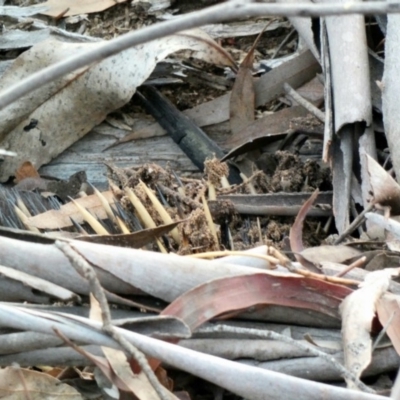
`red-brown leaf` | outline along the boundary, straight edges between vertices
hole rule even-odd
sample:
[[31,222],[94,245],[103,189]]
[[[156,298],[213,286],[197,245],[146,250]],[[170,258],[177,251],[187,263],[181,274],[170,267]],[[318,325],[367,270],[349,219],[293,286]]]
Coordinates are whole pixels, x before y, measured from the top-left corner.
[[346,287],[319,280],[293,275],[279,274],[271,273],[256,273],[231,277],[226,277],[207,282],[192,289],[176,299],[163,311],[161,315],[173,315],[182,319],[192,330],[215,317],[228,312],[244,310],[257,305],[277,305],[302,308],[317,311],[339,319],[338,307],[341,302],[352,290]]

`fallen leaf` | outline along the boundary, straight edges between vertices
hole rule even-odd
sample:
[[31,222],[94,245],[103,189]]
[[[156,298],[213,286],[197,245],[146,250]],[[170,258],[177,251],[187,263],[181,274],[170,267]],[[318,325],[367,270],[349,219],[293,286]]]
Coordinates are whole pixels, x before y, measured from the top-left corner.
[[394,216],[400,214],[400,186],[389,174],[386,170],[380,166],[378,162],[368,155],[365,155],[367,162],[367,168],[370,179],[371,188],[373,192],[373,197],[372,201],[384,207],[390,207],[390,214]]
[[82,400],[83,398],[76,389],[47,374],[36,371],[18,368],[7,367],[0,370],[0,398],[4,399],[23,400],[34,398],[49,399],[51,394],[51,399],[66,400]]
[[241,154],[248,151],[259,148],[275,141],[280,140],[286,137],[288,133],[296,134],[291,127],[293,119],[306,116],[307,112],[301,106],[296,106],[281,110],[265,116],[249,124],[240,131],[235,134],[234,132],[223,142],[224,146],[232,150],[222,159],[225,160]]
[[232,91],[230,99],[230,125],[232,134],[236,134],[240,132],[254,120],[255,106],[255,92],[253,76],[253,71],[254,53],[255,47],[260,37],[261,33],[260,34],[255,41],[252,47],[240,65]]
[[100,369],[103,374],[107,377],[109,381],[114,383],[118,388],[124,391],[130,391],[129,387],[125,383],[125,382],[116,375],[113,371],[108,361],[103,357],[96,356],[88,352],[81,347],[78,346],[68,339],[62,332],[57,329],[54,329],[55,333],[67,344],[80,354],[90,360],[94,365]]
[[376,225],[390,232],[394,235],[396,239],[400,239],[400,224],[396,219],[392,218],[388,218],[384,216],[374,212],[368,212],[365,216],[367,220]]
[[[134,394],[141,400],[158,400],[159,396],[149,381],[146,375],[142,372],[138,374],[134,374],[132,370],[125,354],[123,351],[103,346],[102,345],[102,350],[114,374],[111,380],[112,383],[118,386],[119,380],[123,382],[128,389],[128,391]],[[90,319],[104,323],[102,316],[102,311],[99,303],[91,293],[90,300]],[[175,397],[170,393],[167,393],[171,399]],[[114,376],[119,378],[118,381],[114,379]]]
[[[360,288],[345,298],[340,308],[342,319],[342,330],[345,364],[346,368],[358,378],[370,363],[372,354],[372,340],[370,334],[372,326],[372,322],[375,316],[376,306],[378,301],[388,288],[390,283],[391,277],[398,275],[400,269],[385,269],[387,270],[371,272],[367,275],[364,281],[360,284]],[[350,380],[346,380],[349,388],[355,389],[354,383]]]
[[30,161],[26,161],[20,165],[15,174],[15,180],[17,183],[21,181],[26,178],[40,178],[40,176],[36,169]]
[[384,328],[398,354],[400,355],[400,296],[390,293],[385,293],[377,302],[376,306],[377,314],[379,320],[381,324]]
[[183,294],[170,304],[161,314],[166,315],[172,315],[180,318],[193,330],[200,326],[205,322],[224,313],[235,311],[243,311],[250,307],[258,305],[281,305],[291,307],[302,308],[317,311],[338,318],[340,299],[343,299],[353,291],[346,287],[311,278],[305,278],[298,275],[284,274],[280,275],[272,272],[266,273],[254,273],[240,276],[215,279],[200,285]]
[[317,188],[311,196],[303,205],[300,210],[290,230],[290,242],[291,250],[296,253],[300,253],[304,249],[303,245],[302,236],[303,224],[308,212],[311,208],[319,193],[319,191]]
[[308,248],[303,250],[300,254],[309,261],[313,263],[318,265],[322,262],[326,262],[343,263],[347,261],[356,257],[360,257],[362,254],[360,251],[352,247],[343,245],[332,246],[330,245],[320,245],[320,246]]
[[44,12],[41,13],[52,17],[57,17],[62,15],[63,17],[104,11],[105,10],[120,3],[127,1],[125,0],[58,0],[48,0],[41,4],[49,8]]

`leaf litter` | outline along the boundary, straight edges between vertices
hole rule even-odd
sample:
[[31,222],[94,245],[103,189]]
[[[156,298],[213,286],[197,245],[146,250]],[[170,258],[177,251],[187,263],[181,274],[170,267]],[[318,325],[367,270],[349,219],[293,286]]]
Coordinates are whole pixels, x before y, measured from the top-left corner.
[[[283,21],[266,22],[257,44],[252,36],[234,36],[247,27],[221,26],[215,43],[201,33],[181,35],[177,42],[171,36],[133,49],[69,75],[12,107],[26,114],[6,113],[2,147],[17,153],[17,157],[6,157],[1,166],[2,180],[17,176],[16,188],[1,188],[1,217],[0,250],[2,301],[0,308],[0,324],[14,335],[25,334],[24,345],[35,335],[53,335],[55,326],[64,341],[76,340],[83,348],[33,344],[11,356],[22,367],[40,366],[42,380],[53,373],[80,392],[79,399],[88,396],[88,383],[94,383],[97,396],[133,393],[140,398],[172,397],[199,398],[204,391],[212,399],[213,386],[200,387],[195,375],[244,398],[264,398],[267,381],[269,398],[321,398],[328,390],[331,398],[382,398],[378,377],[392,379],[399,365],[397,323],[398,284],[391,279],[399,274],[382,255],[396,254],[398,183],[382,166],[382,130],[376,147],[372,140],[369,77],[365,70],[354,82],[347,101],[341,93],[347,82],[338,71],[337,61],[343,58],[340,42],[333,31],[334,18],[325,18],[330,48],[319,49],[307,27],[294,18],[290,20],[311,49],[274,64],[266,57],[294,53],[298,39]],[[151,82],[171,100],[179,127],[188,116],[227,154],[221,162],[209,154],[202,177],[177,162],[173,168],[162,160],[174,161],[174,152],[158,145],[145,148],[141,162],[130,156],[127,165],[119,162],[134,137],[136,147],[165,139],[156,120],[134,129],[132,120],[143,118],[143,111],[131,98],[137,86]],[[165,17],[169,6],[158,2],[131,4],[107,3],[108,10],[101,12],[104,2],[80,1],[68,10],[50,11],[70,28],[85,32],[107,39]],[[67,44],[43,41],[21,55],[7,73],[11,79],[21,79],[36,69],[18,72],[14,69],[38,49],[37,59],[47,52],[51,62],[98,43]],[[117,329],[121,336],[108,336],[101,331],[107,306],[99,300],[99,287],[76,265],[92,267],[111,307],[111,321],[138,319],[137,323]],[[68,146],[73,145],[75,154],[84,154],[84,143],[94,144],[96,135],[106,138],[90,149],[94,156],[85,175],[76,170],[77,158],[68,159]],[[213,357],[211,349],[187,350],[204,338],[217,347],[243,348],[233,363],[228,355]],[[261,336],[277,350],[275,356],[260,358],[244,348],[245,339],[254,341]],[[107,160],[108,190],[93,191],[91,165]],[[325,127],[309,111],[308,102],[321,108],[323,81],[326,97],[333,84],[334,103],[325,98]],[[148,357],[148,366],[129,358],[125,340],[141,349]],[[67,163],[58,180],[44,173],[50,160],[53,167],[66,154]],[[33,371],[15,367],[16,374],[28,396],[35,390],[27,375]],[[324,80],[314,76],[322,70],[310,52],[325,61],[323,50],[335,58],[331,71],[322,61]],[[360,87],[366,100],[350,113],[346,104]],[[139,321],[138,315],[151,316],[161,329],[142,335],[139,325],[150,331],[148,321]],[[227,180],[229,168],[239,169],[244,182],[231,186]],[[160,392],[142,373],[153,369],[165,388]],[[80,91],[95,91],[98,99],[79,103],[74,96]],[[91,311],[99,322],[82,317],[92,292]],[[284,84],[289,83],[303,98],[285,96]],[[359,36],[365,22],[357,16],[351,29]],[[230,64],[231,75],[203,61]],[[140,77],[128,80],[135,54]],[[72,252],[68,259],[60,250],[60,235]],[[160,362],[179,368],[191,376],[160,368]],[[349,389],[338,389],[326,383],[344,379]],[[109,118],[105,134],[96,133],[96,125]],[[182,329],[174,330],[162,319],[169,315]],[[252,380],[252,388],[238,384],[237,375]],[[335,246],[335,226],[347,243]],[[185,48],[191,51],[183,51],[160,63],[167,53]],[[66,15],[80,14],[85,6],[90,15],[72,19]],[[195,49],[200,50],[200,63],[189,59]],[[11,364],[6,351],[0,357],[3,367]],[[366,50],[357,48],[356,62],[365,58]],[[96,107],[91,121],[84,118],[90,106]],[[65,114],[59,104],[77,104]],[[320,161],[330,148],[330,166]],[[236,71],[234,59],[241,65],[234,84],[231,77]],[[113,63],[123,68],[116,82]],[[68,133],[68,142],[61,142],[55,135]],[[65,306],[60,314],[54,314],[60,300]],[[144,65],[139,49],[152,60]],[[329,106],[335,111],[330,132]],[[378,250],[371,251],[380,229]],[[7,342],[7,333],[0,335],[0,345]],[[2,89],[11,84],[5,73]],[[109,75],[92,75],[104,68]],[[184,337],[185,347],[173,346]],[[58,99],[68,89],[67,101]],[[300,86],[314,78],[315,85]],[[48,112],[39,111],[54,101]],[[372,273],[373,264],[384,270]],[[301,327],[312,333],[295,333]],[[53,382],[42,383],[51,391]],[[82,116],[78,125],[71,117]],[[322,343],[317,337],[333,338]],[[71,371],[69,365],[83,367]],[[351,60],[345,70],[354,68]],[[368,213],[358,216],[363,207]]]

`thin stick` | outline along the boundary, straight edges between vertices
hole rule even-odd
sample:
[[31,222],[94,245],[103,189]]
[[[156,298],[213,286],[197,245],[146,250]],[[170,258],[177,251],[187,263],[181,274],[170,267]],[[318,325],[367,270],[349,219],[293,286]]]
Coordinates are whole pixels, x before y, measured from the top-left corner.
[[295,346],[305,351],[314,356],[320,357],[329,363],[340,372],[341,376],[347,380],[351,381],[361,390],[368,393],[375,393],[375,391],[368,387],[336,360],[333,356],[322,351],[310,345],[305,344],[284,335],[271,331],[228,326],[229,325],[218,325],[212,330],[216,332],[225,332],[234,333],[240,335],[250,335],[259,338],[263,338],[282,341]]
[[374,208],[375,204],[371,203],[353,220],[353,221],[347,229],[335,240],[334,245],[338,245],[340,243],[358,227],[365,219],[365,214],[369,212]]
[[279,45],[271,57],[271,59],[275,59],[278,54],[281,50],[286,44],[292,36],[292,35],[297,31],[293,28]]
[[[220,194],[226,195],[229,194],[233,193],[238,192],[243,188],[248,188],[249,183],[250,184],[254,187],[254,186],[251,181],[258,177],[263,175],[263,171],[256,171],[255,173],[248,178],[244,179],[244,176],[242,177],[243,181],[242,183],[233,187],[229,189],[228,190],[224,188],[220,190]],[[258,194],[255,190],[255,194]]]
[[158,186],[160,190],[164,195],[173,197],[174,198],[180,200],[180,201],[194,209],[200,208],[201,209],[204,207],[201,203],[194,200],[187,196],[183,195],[182,194],[171,189],[164,185],[159,183]]
[[353,269],[356,268],[358,268],[365,264],[367,257],[363,256],[358,259],[341,271],[334,275],[336,277],[342,277],[344,276]]
[[345,285],[358,286],[361,282],[356,280],[343,278],[342,277],[330,276],[312,272],[308,270],[301,268],[297,267],[294,263],[286,263],[285,267],[291,272],[301,275],[305,277],[312,278],[328,282]]
[[[31,391],[33,390],[28,388],[27,382],[23,373],[20,367],[20,366],[15,363],[13,363],[12,366],[17,372],[19,378],[23,387],[23,392],[26,399],[27,400],[32,400]],[[22,394],[21,392],[21,396],[22,398]]]
[[372,349],[371,353],[373,353],[376,349],[386,333],[387,333],[388,328],[389,328],[393,321],[393,319],[396,313],[396,311],[393,311],[389,319],[379,334],[374,343]]
[[275,265],[279,264],[280,260],[272,256],[264,254],[259,254],[242,251],[237,251],[226,250],[222,251],[213,251],[187,255],[186,257],[197,258],[205,258],[203,259],[212,258],[226,256],[230,256],[251,257],[261,259],[269,263],[270,264]]
[[45,68],[0,93],[0,110],[32,91],[73,71],[117,54],[131,47],[173,34],[180,31],[199,27],[207,24],[233,20],[244,17],[267,16],[316,16],[362,14],[378,15],[400,12],[400,3],[384,2],[380,1],[335,3],[327,4],[315,4],[311,3],[301,4],[278,4],[274,3],[264,4],[259,3],[255,4],[244,0],[232,0],[232,1],[183,15],[168,21],[161,22],[129,33],[107,42],[95,49],[87,50]]
[[166,393],[148,363],[145,355],[118,333],[111,322],[111,316],[109,306],[103,289],[94,270],[86,260],[66,242],[56,240],[55,245],[69,260],[72,265],[80,275],[87,279],[91,292],[95,297],[99,303],[103,322],[103,331],[115,340],[130,356],[136,360],[161,400],[170,400],[169,396]]
[[321,111],[315,106],[311,103],[305,99],[294,89],[287,83],[284,83],[283,87],[287,95],[289,96],[298,103],[304,108],[316,117],[322,122],[326,121],[325,120],[325,113]]

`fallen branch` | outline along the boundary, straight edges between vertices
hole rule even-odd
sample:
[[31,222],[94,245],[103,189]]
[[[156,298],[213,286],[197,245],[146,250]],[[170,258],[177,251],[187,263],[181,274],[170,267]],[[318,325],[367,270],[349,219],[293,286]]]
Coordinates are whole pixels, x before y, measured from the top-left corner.
[[[197,352],[120,328],[115,328],[119,333],[140,350],[146,354],[222,387],[240,396],[257,400],[262,400],[266,398],[273,400],[279,400],[283,398],[295,398],[299,400],[319,400],[324,397],[333,400],[385,400],[383,396],[346,389],[285,375],[281,373],[248,366],[209,355]],[[84,343],[89,343],[121,349],[121,345],[101,331],[101,323],[81,317],[75,317],[76,325],[70,320],[66,324],[64,320],[55,320],[53,314],[50,319],[46,318],[46,313],[24,310],[18,307],[0,304],[0,319],[2,326],[6,326],[21,330],[31,330],[54,335],[54,329],[58,329],[68,338]]]
[[130,357],[136,360],[152,386],[161,400],[168,400],[169,396],[165,394],[161,385],[153,371],[149,365],[145,355],[132,344],[117,332],[111,321],[111,317],[110,310],[105,293],[98,279],[94,270],[84,258],[71,247],[68,243],[56,240],[55,245],[69,260],[78,273],[87,279],[90,287],[91,292],[99,303],[101,310],[103,325],[103,331],[111,337],[128,353]]

